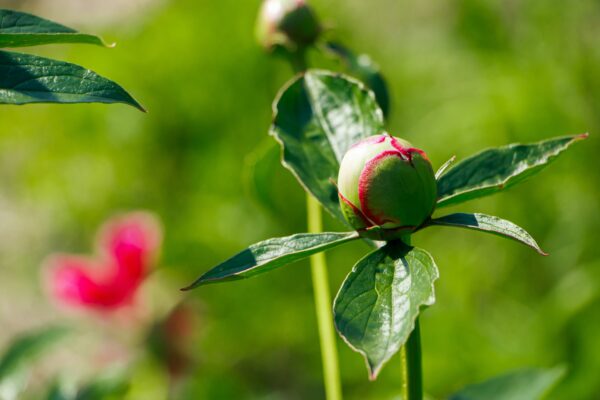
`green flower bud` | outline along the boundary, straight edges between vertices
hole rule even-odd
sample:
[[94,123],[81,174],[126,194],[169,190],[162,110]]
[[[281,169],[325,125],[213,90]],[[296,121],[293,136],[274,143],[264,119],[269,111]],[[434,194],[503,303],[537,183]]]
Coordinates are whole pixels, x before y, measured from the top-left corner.
[[306,4],[304,0],[265,0],[262,5],[258,19],[256,31],[258,40],[263,46],[269,50],[273,50],[276,46],[283,46],[289,50],[294,51],[299,48],[303,48],[314,43],[318,37],[321,31],[321,27],[313,10]]
[[435,207],[437,196],[437,186],[435,176],[429,160],[423,151],[413,147],[409,142],[386,134],[369,137],[353,145],[343,157],[340,167],[338,179],[339,197],[342,211],[347,221],[364,236],[378,240],[389,240],[396,239],[415,230],[429,218]]

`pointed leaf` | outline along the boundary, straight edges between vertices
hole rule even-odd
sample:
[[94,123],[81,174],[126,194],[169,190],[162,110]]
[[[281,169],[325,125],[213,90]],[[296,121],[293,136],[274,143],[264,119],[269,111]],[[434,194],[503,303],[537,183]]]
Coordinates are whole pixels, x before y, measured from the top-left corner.
[[308,233],[298,234],[286,237],[269,239],[252,245],[243,251],[205,273],[192,284],[181,290],[189,290],[205,284],[222,281],[242,279],[266,272],[312,255],[329,249],[358,238],[358,234],[354,231],[344,233],[320,233],[312,234]]
[[565,370],[561,367],[550,369],[533,368],[517,370],[488,380],[481,383],[470,385],[464,389],[450,397],[450,400],[539,400],[543,398],[549,390],[557,384],[564,375]]
[[97,36],[81,33],[73,29],[57,23],[27,13],[5,9],[0,9],[0,48],[13,47],[21,47],[57,43],[84,43],[105,46],[104,42]]
[[573,143],[586,138],[587,134],[555,138],[531,144],[513,144],[503,147],[489,149],[477,154],[458,163],[438,180],[438,207],[446,206],[489,195],[510,187],[518,183],[540,171]]
[[274,122],[270,131],[283,148],[283,163],[296,177],[306,190],[315,196],[332,215],[345,222],[339,207],[337,189],[334,183],[337,179],[340,161],[349,147],[360,139],[379,133],[383,130],[383,114],[376,101],[372,92],[368,91],[362,83],[343,75],[317,70],[310,70],[291,81],[280,93],[274,105],[275,110]]
[[6,379],[12,374],[20,370],[26,363],[42,354],[46,350],[66,334],[67,330],[62,327],[53,327],[25,334],[16,338],[8,347],[4,354],[0,359],[0,382]]
[[22,105],[20,104],[45,102],[50,103],[88,103],[92,102],[107,103],[125,103],[144,111],[143,107],[119,85],[91,71],[79,66],[65,62],[22,53],[0,51],[0,103]]
[[392,242],[368,255],[357,263],[343,284],[334,302],[334,317],[337,330],[350,346],[365,357],[371,378],[374,379],[385,362],[391,358],[407,340],[414,327],[414,322],[419,313],[421,306],[432,305],[435,299],[433,282],[438,278],[438,270],[431,256],[422,249],[409,247],[399,242]]
[[74,396],[69,395],[67,390],[60,385],[60,383],[56,382],[51,385],[49,390],[46,396],[45,400],[73,400]]
[[73,400],[74,396],[70,395],[68,390],[65,388],[61,384],[60,382],[54,382],[50,387],[46,396],[46,400]]
[[90,382],[78,390],[74,400],[96,400],[121,399],[125,398],[130,388],[130,384],[124,374],[107,374],[96,377]]
[[464,228],[476,230],[515,240],[532,248],[542,255],[548,255],[539,246],[533,237],[522,228],[511,222],[498,217],[477,213],[472,214],[466,213],[456,213],[432,220],[428,225],[437,225]]

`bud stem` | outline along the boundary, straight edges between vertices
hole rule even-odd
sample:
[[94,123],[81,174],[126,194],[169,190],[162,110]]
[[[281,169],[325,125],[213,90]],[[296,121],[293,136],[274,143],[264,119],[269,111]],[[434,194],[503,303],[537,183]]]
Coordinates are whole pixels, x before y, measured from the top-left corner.
[[[405,400],[423,400],[423,394],[422,367],[420,328],[419,318],[417,317],[414,323],[414,327],[406,343],[401,349],[402,377],[403,381],[402,390],[402,398]],[[406,235],[401,239],[406,245],[411,245],[411,235]]]
[[[340,380],[338,356],[337,352],[335,330],[334,332],[330,292],[326,261],[324,253],[319,253],[310,257],[311,270],[313,283],[315,304],[320,340],[325,388],[327,400],[342,400],[342,394]],[[322,209],[318,201],[309,194],[307,194],[307,213],[308,231],[312,233],[317,233],[322,231]]]
[[287,56],[290,63],[295,74],[296,73],[301,73],[307,70],[306,55],[306,48],[299,48],[294,51],[288,51]]
[[414,328],[401,352],[403,382],[402,391],[403,395],[402,398],[408,400],[423,400],[423,394],[422,371],[421,350],[420,329],[419,319],[416,318]]

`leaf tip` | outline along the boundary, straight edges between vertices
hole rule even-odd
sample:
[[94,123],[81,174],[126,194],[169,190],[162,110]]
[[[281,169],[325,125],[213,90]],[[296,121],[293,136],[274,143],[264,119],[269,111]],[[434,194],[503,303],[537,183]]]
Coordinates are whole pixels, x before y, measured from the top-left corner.
[[133,103],[130,105],[132,105],[140,111],[144,113],[148,113],[148,110],[142,105],[134,99],[133,98]]
[[179,289],[180,291],[185,292],[189,291],[196,288],[197,287],[202,285],[202,281],[200,280],[198,280],[187,286]]
[[180,291],[186,292],[199,287],[202,286],[218,281],[218,279],[212,278],[210,276],[206,276],[206,274],[203,275],[199,277],[199,278],[189,285],[180,289]]
[[368,361],[367,362],[368,369],[369,381],[371,381],[372,382],[376,380],[378,376],[381,369],[381,365],[377,366],[372,364]]
[[578,141],[587,139],[589,136],[589,132],[585,132],[587,133],[584,133],[577,135],[574,137],[574,141]]

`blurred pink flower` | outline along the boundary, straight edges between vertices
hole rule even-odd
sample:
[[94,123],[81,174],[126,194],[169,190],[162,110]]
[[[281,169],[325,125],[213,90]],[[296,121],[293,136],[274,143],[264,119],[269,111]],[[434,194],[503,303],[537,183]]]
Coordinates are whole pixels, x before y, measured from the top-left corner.
[[98,237],[98,254],[97,259],[65,254],[52,255],[46,262],[46,282],[50,295],[64,305],[80,308],[110,311],[132,304],[136,293],[155,261],[162,239],[160,225],[153,215],[143,212],[134,212],[111,219],[100,229]]

